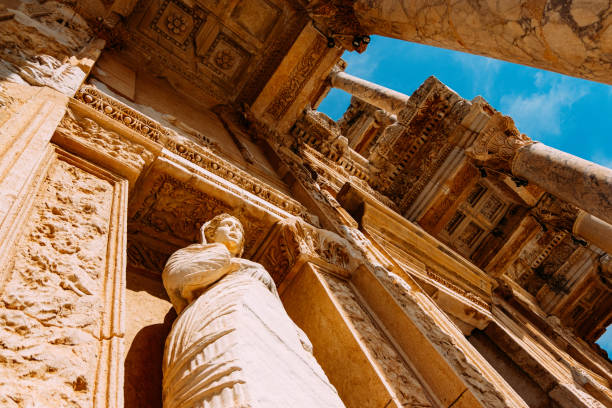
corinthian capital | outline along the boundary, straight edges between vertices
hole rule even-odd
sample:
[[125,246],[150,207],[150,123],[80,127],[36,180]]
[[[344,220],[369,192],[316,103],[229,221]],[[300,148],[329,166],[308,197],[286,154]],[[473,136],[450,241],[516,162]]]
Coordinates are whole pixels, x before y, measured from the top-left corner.
[[519,149],[534,142],[525,135],[520,133],[516,127],[513,120],[509,116],[505,116],[498,112],[495,112],[483,129],[482,129],[473,143],[466,151],[469,156],[478,161],[485,162],[487,166],[494,167],[502,170],[509,171],[512,160]]

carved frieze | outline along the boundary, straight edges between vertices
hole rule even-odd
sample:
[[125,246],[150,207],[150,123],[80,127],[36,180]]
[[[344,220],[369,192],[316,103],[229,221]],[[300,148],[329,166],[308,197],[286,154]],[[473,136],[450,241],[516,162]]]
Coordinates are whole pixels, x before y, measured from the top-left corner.
[[265,184],[259,179],[233,165],[218,155],[220,148],[206,137],[200,134],[202,144],[198,144],[186,138],[181,137],[175,132],[165,127],[114,99],[103,94],[92,86],[84,86],[76,93],[75,98],[153,141],[161,145],[173,153],[179,155],[194,164],[234,184],[252,194],[292,214],[310,220],[310,216],[305,207],[295,200]]
[[276,120],[280,120],[312,75],[326,54],[328,48],[325,40],[322,36],[317,36],[308,50],[304,53],[302,58],[295,66],[291,72],[288,80],[277,94],[273,102],[267,107],[266,112]]
[[129,232],[149,232],[151,236],[165,237],[170,242],[182,245],[194,242],[198,239],[199,226],[208,219],[224,212],[235,215],[242,220],[246,232],[247,240],[245,246],[247,252],[255,246],[255,242],[260,239],[264,228],[263,222],[251,216],[241,216],[237,213],[238,209],[233,209],[228,204],[168,175],[162,175],[154,182],[150,191],[139,208],[134,210],[129,222]]
[[152,183],[145,196],[137,201],[136,208],[131,208],[128,226],[128,260],[133,267],[156,274],[160,274],[168,256],[179,248],[197,241],[200,227],[206,220],[222,213],[232,214],[240,220],[245,230],[245,253],[250,255],[264,238],[271,222],[247,213],[243,207],[238,207],[225,201],[221,198],[207,193],[168,174],[161,174]]
[[107,116],[119,122],[142,135],[155,142],[163,144],[166,139],[170,136],[170,131],[158,123],[123,104],[116,100],[105,95],[93,86],[85,85],[78,90],[74,97],[78,100],[82,102]]
[[102,127],[93,119],[81,116],[69,109],[56,130],[56,132],[66,138],[73,138],[93,149],[119,160],[129,167],[136,167],[140,172],[146,164],[151,162],[153,158],[153,154],[146,149],[145,147]]

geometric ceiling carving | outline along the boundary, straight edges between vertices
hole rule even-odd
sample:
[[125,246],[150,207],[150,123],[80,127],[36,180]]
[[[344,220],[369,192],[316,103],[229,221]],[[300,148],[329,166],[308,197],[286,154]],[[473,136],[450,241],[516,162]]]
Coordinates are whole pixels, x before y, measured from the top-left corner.
[[198,100],[198,93],[204,93],[208,99],[212,96],[218,103],[241,102],[251,104],[275,70],[299,33],[309,20],[300,2],[281,0],[204,0],[183,2],[179,0],[141,0],[128,19],[126,26],[129,33],[123,53],[138,69],[144,66],[157,75],[168,78],[170,83],[182,85],[176,88],[190,90],[191,96]]

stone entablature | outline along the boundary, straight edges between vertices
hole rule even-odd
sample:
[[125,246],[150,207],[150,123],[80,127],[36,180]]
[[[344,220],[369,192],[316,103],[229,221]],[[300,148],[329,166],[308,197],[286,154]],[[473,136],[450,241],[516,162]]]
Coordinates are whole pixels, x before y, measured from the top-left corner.
[[212,141],[201,134],[201,143],[197,144],[189,139],[179,135],[174,131],[165,127],[113,98],[104,94],[92,86],[84,86],[76,93],[75,98],[123,127],[124,126],[173,153],[206,170],[241,187],[250,193],[291,214],[305,217],[310,220],[304,207],[294,200],[270,187],[265,185],[258,179],[230,163],[221,156],[219,147]]

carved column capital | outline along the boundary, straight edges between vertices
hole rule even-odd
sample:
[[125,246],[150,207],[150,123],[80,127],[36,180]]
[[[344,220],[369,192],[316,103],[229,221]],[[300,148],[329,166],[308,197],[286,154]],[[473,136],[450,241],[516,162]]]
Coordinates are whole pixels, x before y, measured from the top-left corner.
[[555,197],[549,194],[545,194],[535,207],[531,211],[532,215],[542,224],[565,230],[571,232],[575,221],[579,213],[579,209],[571,204]]
[[315,25],[328,39],[328,45],[331,49],[337,43],[347,50],[362,53],[365,51],[370,41],[368,34],[363,28],[355,15],[353,6],[354,0],[323,0],[315,1],[308,9],[308,13],[313,20]]
[[518,131],[511,117],[505,116],[498,112],[495,112],[483,129],[479,133],[473,143],[466,151],[467,155],[475,160],[486,163],[487,167],[492,167],[510,173],[512,161],[518,150],[523,147],[535,143],[530,138]]
[[266,267],[281,292],[303,263],[308,261],[323,265],[329,270],[342,275],[349,275],[362,261],[361,257],[348,241],[332,231],[316,228],[295,218],[278,222],[252,258]]

